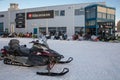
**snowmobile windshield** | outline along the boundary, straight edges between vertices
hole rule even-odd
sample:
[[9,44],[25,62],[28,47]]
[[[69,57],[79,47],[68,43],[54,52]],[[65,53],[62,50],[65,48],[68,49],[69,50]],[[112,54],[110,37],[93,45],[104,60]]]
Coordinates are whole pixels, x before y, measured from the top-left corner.
[[41,47],[42,49],[41,44],[34,44],[33,47],[36,48],[41,49]]
[[36,43],[33,45],[33,49],[46,50],[48,49],[46,46],[40,43]]

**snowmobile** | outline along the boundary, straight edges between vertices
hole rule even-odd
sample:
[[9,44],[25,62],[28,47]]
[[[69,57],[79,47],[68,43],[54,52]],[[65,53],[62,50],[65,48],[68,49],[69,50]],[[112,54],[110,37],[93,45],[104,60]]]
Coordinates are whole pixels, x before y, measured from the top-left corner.
[[46,43],[44,44],[45,43],[40,43],[39,40],[29,42],[34,44],[32,46],[31,48],[27,48],[27,46],[25,45],[20,45],[19,42],[20,44],[19,40],[15,39],[11,39],[8,45],[9,46],[4,46],[4,47],[2,50],[1,48],[2,56],[4,56],[3,63],[4,61],[4,64],[12,65],[21,66],[29,67],[36,66],[45,66],[46,64],[48,72],[36,72],[36,74],[41,75],[56,76],[61,76],[69,72],[69,69],[68,68],[64,68],[62,72],[58,73],[56,72],[52,72],[50,71],[54,66],[56,63],[62,63],[60,64],[69,63],[74,59],[71,57],[69,57],[68,60],[64,61],[61,61],[62,58],[64,58],[64,56],[53,50],[49,48],[49,47]]

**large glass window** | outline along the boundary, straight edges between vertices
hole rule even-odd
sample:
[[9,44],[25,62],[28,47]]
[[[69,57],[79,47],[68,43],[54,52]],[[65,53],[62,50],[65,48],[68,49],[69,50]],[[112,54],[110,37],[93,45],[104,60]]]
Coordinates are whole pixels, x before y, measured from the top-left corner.
[[109,14],[107,14],[107,19],[111,19],[111,15]]
[[104,13],[98,12],[97,15],[98,18],[102,18],[106,19],[106,13]]
[[111,19],[114,20],[115,19],[115,15],[111,14],[107,14],[107,19]]
[[75,9],[75,15],[84,15],[85,13],[83,8],[79,9]]
[[98,11],[97,16],[98,18],[102,18],[102,13],[99,13]]
[[55,35],[56,31],[56,27],[49,27],[48,30],[49,33],[50,31],[50,35]]
[[59,32],[66,32],[66,27],[58,27],[57,30]]
[[95,20],[91,20],[86,22],[86,26],[94,26],[95,24]]
[[57,11],[59,10],[55,11],[55,16],[59,16],[59,11]]
[[65,10],[61,10],[60,12],[60,16],[65,16]]
[[54,13],[55,16],[65,16],[65,10],[56,10]]
[[111,19],[114,20],[115,19],[115,15],[112,15],[111,13]]
[[48,30],[49,31],[51,35],[55,35],[57,32],[61,34],[64,33],[68,32],[67,31],[67,28],[65,27],[49,27]]
[[93,8],[86,9],[86,17],[87,19],[91,18],[95,18],[96,16],[96,7],[91,7]]
[[106,13],[103,13],[103,18],[106,19]]
[[76,26],[75,29],[75,33],[83,34],[84,30],[84,28],[79,26]]
[[46,34],[46,27],[39,27],[39,32],[44,33],[42,34]]
[[50,27],[49,26],[48,31],[56,31],[56,27]]
[[3,32],[3,23],[0,23],[0,32]]
[[90,25],[93,26],[91,25],[95,25],[95,20],[91,20],[93,21],[90,21]]
[[91,18],[95,18],[95,14],[96,16],[95,11],[95,10],[92,9],[90,14],[91,16]]

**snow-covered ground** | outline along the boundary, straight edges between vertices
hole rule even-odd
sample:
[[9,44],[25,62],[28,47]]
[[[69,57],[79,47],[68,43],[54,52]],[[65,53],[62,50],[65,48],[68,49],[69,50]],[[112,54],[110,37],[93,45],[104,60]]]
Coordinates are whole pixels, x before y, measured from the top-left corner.
[[[36,72],[39,71],[45,71],[46,67],[44,66],[26,67],[14,66],[2,64],[4,63],[1,60],[0,63],[0,80],[120,80],[120,43],[99,42],[85,41],[72,41],[48,40],[49,47],[56,51],[65,56],[65,60],[66,59],[69,57],[73,57],[74,59],[71,63],[67,64],[56,64],[54,67],[51,71],[56,72],[62,71],[63,68],[66,67],[70,69],[69,73],[65,74],[67,75],[56,77],[44,76],[36,75]],[[27,45],[29,48],[33,45],[28,43],[34,39],[20,38],[16,38],[19,39],[21,41],[20,44],[27,44]],[[6,46],[11,38],[0,38],[0,50],[5,44]]]

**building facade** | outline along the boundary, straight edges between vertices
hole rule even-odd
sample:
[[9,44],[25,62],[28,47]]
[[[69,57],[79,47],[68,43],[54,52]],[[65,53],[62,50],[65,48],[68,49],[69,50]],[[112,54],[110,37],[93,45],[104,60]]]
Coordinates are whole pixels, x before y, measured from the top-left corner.
[[120,21],[118,21],[117,24],[117,31],[120,32]]
[[[41,32],[45,34],[47,34],[49,33],[54,35],[57,32],[64,33],[62,32],[67,33],[68,36],[70,36],[76,33],[85,32],[83,33],[87,32],[87,29],[90,28],[94,28],[98,27],[97,24],[98,26],[97,22],[101,21],[100,20],[104,20],[101,22],[107,21],[100,18],[99,20],[100,15],[98,12],[103,13],[98,9],[102,8],[98,5],[106,6],[105,2],[95,2],[91,3],[87,3],[75,4],[61,5],[53,6],[41,7],[25,9],[20,9],[18,8],[18,4],[11,4],[9,9],[7,10],[9,11],[4,11],[0,12],[0,33],[7,31],[8,32],[15,32],[19,33],[21,32],[25,33],[27,32],[31,32],[35,34],[39,34],[37,33]],[[96,10],[90,10],[94,13],[90,15],[95,17],[94,19],[90,18],[88,18],[88,14],[90,14],[86,12],[89,11],[90,6],[93,6],[91,5],[95,5]],[[92,27],[86,24],[89,24],[89,22],[96,24]],[[115,16],[114,10],[112,14]],[[110,9],[115,10],[114,8],[110,8]],[[113,19],[113,22],[115,22],[115,19]],[[96,31],[95,34],[97,34]],[[107,8],[109,7],[104,7]],[[112,11],[107,11],[110,12]],[[91,34],[93,34],[92,32]],[[94,9],[94,6],[93,7]],[[93,21],[90,21],[91,20]],[[96,30],[97,32],[97,29]]]
[[88,33],[96,35],[101,35],[103,37],[106,35],[111,36],[115,34],[115,8],[109,7],[102,5],[90,5],[92,6],[87,6],[85,9],[85,25],[86,33]]

